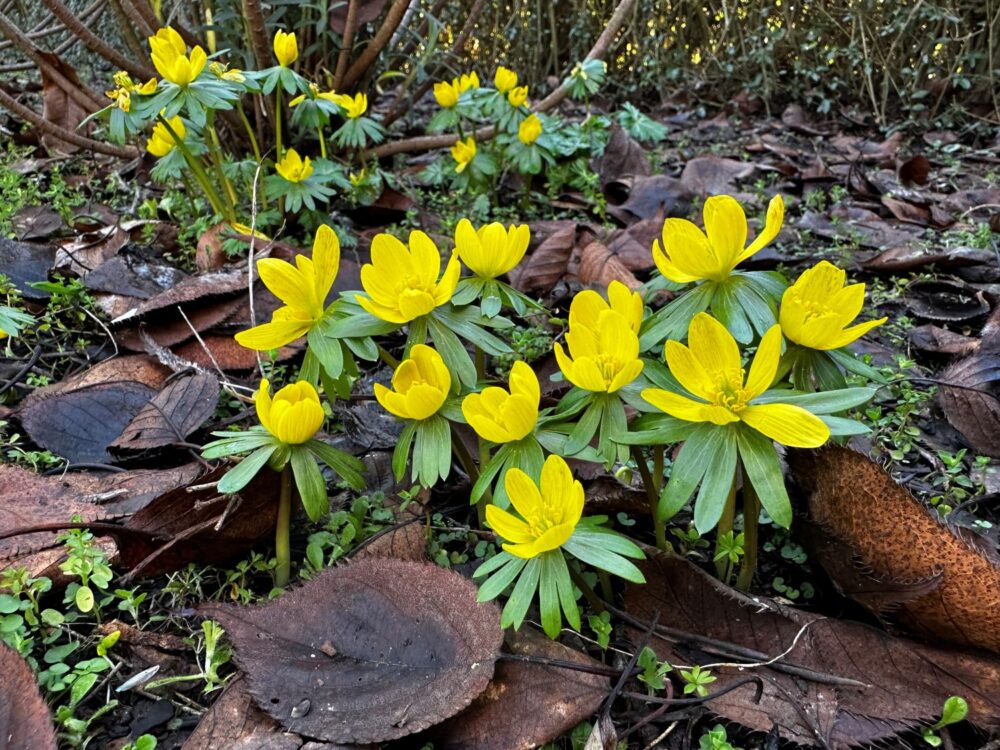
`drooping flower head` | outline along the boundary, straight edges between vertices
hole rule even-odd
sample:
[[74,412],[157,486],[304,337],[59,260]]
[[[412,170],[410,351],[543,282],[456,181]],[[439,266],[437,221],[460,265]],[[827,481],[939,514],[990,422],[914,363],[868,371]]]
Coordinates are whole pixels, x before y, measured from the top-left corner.
[[815,448],[825,443],[829,436],[829,429],[819,417],[796,405],[771,402],[754,404],[754,400],[768,389],[775,378],[781,354],[782,334],[780,325],[774,325],[763,335],[747,376],[743,368],[739,348],[734,338],[722,324],[706,313],[699,313],[692,320],[688,334],[688,346],[672,340],[665,342],[665,357],[671,373],[691,397],[659,389],[645,389],[641,396],[656,408],[678,419],[691,422],[710,422],[720,426],[740,421],[773,440],[790,447]]
[[485,225],[476,230],[468,219],[462,219],[458,224],[455,231],[456,253],[462,262],[479,277],[493,279],[510,271],[522,260],[530,241],[530,228],[526,225],[510,226],[506,228],[498,222]]
[[503,66],[499,66],[495,71],[494,82],[495,88],[502,94],[506,94],[517,85],[518,77],[517,73]]
[[540,120],[535,114],[531,114],[521,122],[518,131],[518,137],[521,143],[525,145],[530,145],[535,142],[542,132],[542,125]]
[[275,164],[275,168],[278,174],[289,182],[298,183],[308,179],[313,173],[314,169],[308,156],[303,158],[298,154],[294,148],[289,148],[282,159]]
[[409,357],[401,362],[393,374],[391,390],[380,383],[374,384],[374,394],[379,403],[389,412],[402,419],[421,420],[426,419],[437,413],[447,398],[451,385],[451,375],[440,354],[429,346],[418,344],[411,349]]
[[186,129],[180,115],[167,119],[167,125],[162,122],[157,122],[154,126],[146,146],[147,152],[159,158],[165,156],[175,148],[177,143],[170,130],[183,141],[186,134]]
[[257,262],[257,270],[266,287],[285,304],[273,313],[271,321],[237,333],[234,339],[242,346],[258,351],[278,349],[306,334],[322,319],[325,311],[325,302],[339,270],[340,256],[339,238],[330,226],[321,225],[316,234],[312,248],[312,259],[296,254],[294,265],[276,258],[265,258]]
[[451,148],[451,153],[456,163],[455,173],[462,173],[475,157],[477,149],[474,137],[470,136],[463,141],[459,139]]
[[870,330],[886,322],[887,317],[847,327],[860,313],[864,303],[865,285],[861,283],[846,285],[846,272],[826,261],[822,261],[815,266],[803,272],[799,279],[784,292],[780,305],[779,320],[783,334],[791,341],[805,347],[818,350],[829,350],[838,349],[856,340]]
[[662,274],[671,281],[682,283],[704,280],[724,281],[739,263],[750,257],[771,242],[780,231],[784,216],[784,204],[780,196],[773,197],[768,207],[765,226],[750,245],[746,245],[748,227],[744,210],[736,200],[729,195],[708,197],[703,208],[704,232],[687,219],[669,218],[665,220],[662,232],[662,242],[654,240],[652,250],[654,262]]
[[642,372],[643,364],[639,357],[639,344],[636,319],[641,322],[641,298],[637,317],[633,299],[625,288],[625,295],[615,286],[611,306],[595,292],[586,290],[577,294],[571,304],[566,341],[570,356],[565,353],[561,344],[556,343],[554,349],[557,362],[564,376],[577,387],[593,392],[613,393],[632,382]]
[[186,44],[178,32],[170,26],[160,28],[155,35],[148,38],[151,50],[151,61],[162,78],[183,88],[195,80],[205,67],[208,57],[200,46],[195,46],[188,57]]
[[278,30],[275,35],[273,41],[273,50],[276,58],[280,66],[284,67],[288,67],[298,58],[298,48],[296,35],[294,32],[288,33],[282,30]]
[[272,399],[269,392],[269,383],[267,379],[263,379],[258,390],[254,395],[256,411],[261,424],[272,435],[280,441],[289,445],[298,445],[309,441],[321,427],[325,418],[325,414],[315,387],[307,381],[301,380],[295,383],[287,385],[278,391]]
[[450,300],[458,282],[461,266],[457,256],[453,254],[441,275],[441,255],[433,241],[424,232],[417,230],[409,234],[409,247],[390,234],[382,233],[373,238],[371,249],[371,262],[363,265],[360,275],[363,287],[368,296],[357,296],[358,303],[373,316],[390,323],[404,324],[424,315]]
[[520,440],[532,432],[537,422],[540,399],[540,386],[536,375],[531,367],[523,361],[516,361],[512,367],[509,379],[509,391],[497,386],[486,387],[481,393],[471,393],[462,401],[462,412],[469,424],[482,439],[497,443],[506,443]]
[[523,471],[517,468],[510,468],[504,476],[505,488],[512,505],[520,517],[491,504],[486,507],[486,519],[489,526],[506,542],[501,545],[504,550],[514,556],[529,559],[551,550],[557,549],[569,540],[582,516],[585,498],[581,483],[574,479],[570,469],[563,457],[552,455],[545,460],[538,485]]
[[528,93],[528,86],[513,87],[507,94],[508,102],[515,108],[522,106],[527,101]]
[[356,119],[364,114],[367,109],[367,95],[363,93],[358,93],[353,97],[347,94],[334,94],[330,99],[343,109],[346,117],[349,119]]

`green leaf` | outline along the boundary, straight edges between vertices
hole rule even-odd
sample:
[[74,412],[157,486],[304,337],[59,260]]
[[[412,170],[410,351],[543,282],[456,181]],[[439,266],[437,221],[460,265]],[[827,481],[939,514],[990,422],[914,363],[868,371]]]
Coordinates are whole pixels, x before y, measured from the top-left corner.
[[577,631],[581,631],[581,622],[579,610],[576,603],[576,595],[565,558],[561,550],[557,550],[558,554],[554,556],[550,565],[550,574],[554,577],[561,607],[571,627]]
[[564,446],[567,455],[575,454],[590,444],[601,423],[607,402],[606,398],[596,396],[578,419],[577,423],[569,435]]
[[672,466],[670,478],[662,492],[659,500],[658,511],[661,520],[669,520],[685,505],[704,476],[709,466],[712,453],[720,440],[717,425],[705,423],[698,425],[683,444]]
[[820,415],[820,419],[829,427],[831,436],[840,437],[844,436],[865,435],[871,432],[870,428],[864,424],[858,421],[850,419],[825,415]]
[[681,340],[685,338],[692,317],[708,308],[717,286],[714,282],[705,282],[676,298],[644,321],[640,329],[640,351],[647,351],[663,343],[667,339]]
[[414,440],[413,464],[414,478],[426,487],[431,487],[440,479],[447,478],[451,464],[451,437],[449,423],[438,414],[416,423],[416,432]]
[[[476,601],[490,601],[503,593],[519,574],[528,561],[527,559],[515,557],[506,553],[507,557],[505,562],[500,566],[498,570],[488,577],[480,586]],[[497,555],[492,559],[504,559]]]
[[776,524],[787,529],[792,522],[792,510],[785,486],[779,458],[771,440],[755,430],[741,424],[736,432],[740,455],[746,477],[753,486],[762,505]]
[[[477,382],[477,375],[474,363],[463,345],[455,333],[434,316],[428,316],[427,320],[429,324],[430,334],[435,346],[451,372],[457,376],[460,383],[470,388],[475,389]],[[453,383],[453,390],[457,390],[458,383]]]
[[620,444],[613,439],[612,435],[627,433],[628,424],[624,406],[620,398],[611,395],[607,400],[601,421],[598,445],[598,451],[605,459],[605,463],[609,468],[614,462],[616,457],[623,462],[627,460],[628,451],[624,444]]
[[307,341],[309,350],[313,353],[329,376],[333,378],[338,378],[343,369],[344,359],[341,343],[335,338],[329,337],[320,331],[319,327],[315,327],[307,333]]
[[594,545],[610,552],[634,559],[644,559],[645,555],[640,547],[633,541],[621,534],[613,530],[599,526],[587,526],[580,524],[574,531],[572,537]]
[[827,414],[844,411],[868,402],[875,394],[877,389],[871,388],[854,387],[844,389],[815,393],[804,393],[778,389],[769,390],[752,400],[753,405],[769,403],[780,403],[797,405],[815,414]]
[[753,330],[745,312],[736,299],[732,286],[732,279],[718,284],[716,292],[712,299],[711,310],[714,315],[729,331],[736,340],[743,344],[749,344],[753,339]]
[[77,589],[74,599],[77,608],[82,612],[86,613],[94,610],[95,598],[93,591],[87,586],[81,586]]
[[574,534],[563,546],[565,550],[581,561],[587,564],[613,574],[629,581],[642,584],[646,582],[640,570],[626,558],[603,547],[600,542],[594,542],[589,538]]
[[708,467],[705,473],[694,507],[694,521],[697,530],[703,535],[715,527],[725,509],[734,480],[737,461],[737,442],[734,426],[717,426],[715,431],[720,437],[712,447]]
[[358,313],[353,313],[341,318],[333,319],[328,323],[324,323],[324,332],[326,336],[337,338],[362,338],[387,334],[399,329],[401,325],[383,321],[373,316],[359,307]]
[[512,349],[505,341],[483,329],[480,323],[486,323],[485,318],[478,323],[471,319],[469,315],[444,307],[437,307],[430,317],[444,327],[478,347],[488,354],[498,356],[512,353]]
[[746,277],[736,276],[732,282],[732,291],[735,302],[743,311],[755,331],[761,336],[777,322],[774,306],[765,299],[754,284],[748,282]]
[[309,449],[302,446],[294,446],[291,452],[291,466],[295,481],[302,504],[310,520],[316,522],[329,511],[329,504],[326,483]]
[[316,439],[312,439],[306,443],[306,447],[318,458],[322,461],[352,488],[360,491],[365,489],[366,485],[364,478],[365,466],[362,461],[347,453]]
[[276,447],[273,443],[256,450],[225,474],[220,480],[217,486],[218,491],[223,494],[232,494],[237,492],[247,485],[270,458]]
[[238,433],[212,433],[227,435],[221,439],[213,441],[205,445],[202,450],[202,457],[206,459],[214,459],[253,450],[274,442],[275,438],[268,433],[246,431]]
[[486,280],[476,276],[460,280],[451,299],[452,304],[457,305],[467,305],[481,295]]
[[555,639],[560,633],[562,622],[560,606],[557,588],[557,574],[552,568],[553,557],[563,558],[561,550],[557,549],[548,551],[538,557],[540,573],[539,578],[539,606],[542,628],[550,638]]
[[952,724],[965,720],[969,711],[969,707],[967,701],[963,698],[959,696],[951,696],[944,702],[942,717],[934,726],[936,730]]
[[884,384],[886,380],[878,370],[866,364],[857,357],[848,348],[829,350],[824,353],[839,365],[849,372],[859,375],[879,384]]
[[489,488],[492,482],[506,462],[513,449],[513,444],[508,443],[500,447],[487,463],[480,467],[480,474],[470,493],[470,504],[474,505],[478,502]]
[[661,445],[680,442],[686,439],[697,426],[697,423],[683,421],[665,414],[657,413],[646,415],[633,423],[633,428],[640,423],[643,429],[634,430],[613,437],[618,442],[630,445]]
[[397,482],[402,480],[409,457],[410,451],[416,431],[417,423],[412,421],[407,421],[403,429],[399,439],[394,449],[391,463],[394,476]]
[[540,565],[538,557],[527,561],[519,576],[509,599],[503,610],[501,617],[501,628],[513,626],[515,630],[519,628],[533,599],[538,586],[540,574]]

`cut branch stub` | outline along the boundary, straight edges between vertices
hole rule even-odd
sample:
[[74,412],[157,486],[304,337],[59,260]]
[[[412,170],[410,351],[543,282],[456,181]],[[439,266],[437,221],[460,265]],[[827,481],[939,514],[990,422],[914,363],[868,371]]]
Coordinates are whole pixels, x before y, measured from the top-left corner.
[[366,559],[323,572],[314,580],[268,604],[252,607],[205,604],[198,613],[219,620],[231,636],[237,662],[247,675],[250,693],[263,709],[291,731],[328,742],[379,742],[399,738],[432,726],[457,713],[485,689],[491,679],[502,638],[497,607],[476,602],[476,586],[459,574],[432,565],[388,559]]

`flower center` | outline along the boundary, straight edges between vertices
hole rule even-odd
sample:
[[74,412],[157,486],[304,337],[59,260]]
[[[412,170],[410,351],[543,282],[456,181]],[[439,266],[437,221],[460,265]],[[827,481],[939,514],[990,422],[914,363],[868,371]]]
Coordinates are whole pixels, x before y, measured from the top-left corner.
[[610,385],[622,368],[621,362],[613,356],[602,352],[597,355],[594,359],[606,385]]
[[804,317],[804,322],[809,322],[829,316],[832,312],[828,304],[824,302],[813,299],[804,299],[800,296],[795,300],[805,312]]
[[744,389],[745,369],[716,373],[716,392],[713,403],[726,409],[735,414],[743,410],[746,406],[749,399],[749,393]]
[[540,537],[547,531],[561,522],[561,508],[557,507],[551,500],[543,495],[541,505],[537,512],[530,517],[525,519],[528,524],[532,534],[536,537]]

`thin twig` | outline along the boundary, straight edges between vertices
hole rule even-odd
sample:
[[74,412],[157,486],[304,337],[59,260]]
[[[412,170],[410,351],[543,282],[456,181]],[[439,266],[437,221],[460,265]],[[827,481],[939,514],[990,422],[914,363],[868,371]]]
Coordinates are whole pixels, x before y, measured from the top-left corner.
[[333,84],[333,89],[339,92],[348,68],[349,57],[353,44],[357,26],[359,0],[348,0],[348,5],[342,42],[337,61]]
[[154,70],[142,62],[137,63],[125,56],[102,40],[60,0],[42,0],[49,9],[65,26],[67,30],[77,37],[92,51],[114,65],[141,79],[147,79],[155,76]]
[[391,38],[402,19],[408,6],[409,0],[394,0],[376,34],[348,70],[344,77],[342,85],[345,90],[351,89],[368,71]]

